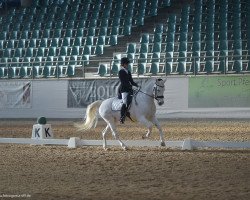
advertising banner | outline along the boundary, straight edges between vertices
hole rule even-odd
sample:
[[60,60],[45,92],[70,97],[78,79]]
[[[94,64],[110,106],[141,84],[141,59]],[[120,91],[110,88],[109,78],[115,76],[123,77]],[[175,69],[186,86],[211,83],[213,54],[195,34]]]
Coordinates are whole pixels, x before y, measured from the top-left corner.
[[31,90],[32,92],[31,86],[31,82],[13,81],[1,81],[0,84],[0,109],[3,108],[30,108],[32,107],[31,102]]
[[[109,79],[103,80],[97,79],[99,80],[69,80],[68,85],[68,99],[67,104],[68,108],[86,108],[88,105],[97,100],[104,100],[108,98],[115,97],[117,96],[118,92],[119,84],[119,80],[117,79]],[[149,79],[142,79],[138,80],[134,79],[135,82],[139,83],[140,86],[141,85],[145,82]]]
[[188,107],[190,108],[202,108],[225,107],[250,107],[250,76],[209,76],[204,77],[191,77],[189,80],[189,84]]

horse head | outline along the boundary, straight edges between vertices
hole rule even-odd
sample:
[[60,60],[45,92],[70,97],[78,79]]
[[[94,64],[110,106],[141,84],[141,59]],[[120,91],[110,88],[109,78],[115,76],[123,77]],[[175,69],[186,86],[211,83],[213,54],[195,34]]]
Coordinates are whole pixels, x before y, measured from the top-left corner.
[[157,101],[158,105],[160,106],[164,104],[164,97],[165,85],[166,79],[164,80],[160,78],[159,78],[157,79],[156,80],[154,86],[154,97]]

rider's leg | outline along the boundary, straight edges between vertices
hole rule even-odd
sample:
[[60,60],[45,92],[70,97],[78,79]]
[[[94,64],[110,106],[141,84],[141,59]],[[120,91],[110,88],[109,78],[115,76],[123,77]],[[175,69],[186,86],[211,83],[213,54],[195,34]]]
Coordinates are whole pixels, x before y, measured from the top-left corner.
[[127,98],[128,94],[129,93],[126,92],[122,93],[122,102],[123,104],[121,108],[121,115],[120,122],[123,124],[125,120],[126,116],[127,106]]

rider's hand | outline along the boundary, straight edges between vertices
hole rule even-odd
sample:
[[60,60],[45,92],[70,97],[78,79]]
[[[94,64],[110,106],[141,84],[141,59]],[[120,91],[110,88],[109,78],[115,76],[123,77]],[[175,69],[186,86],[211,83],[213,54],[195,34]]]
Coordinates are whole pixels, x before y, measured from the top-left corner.
[[139,86],[138,85],[136,86],[132,86],[133,89],[138,89]]

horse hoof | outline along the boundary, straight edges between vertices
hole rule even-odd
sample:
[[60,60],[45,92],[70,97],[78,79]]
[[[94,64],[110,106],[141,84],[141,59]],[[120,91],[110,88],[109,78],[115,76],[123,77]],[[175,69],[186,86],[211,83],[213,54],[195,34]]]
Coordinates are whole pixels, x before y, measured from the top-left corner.
[[104,151],[108,151],[109,149],[110,148],[104,147],[103,146]]
[[160,146],[161,145],[162,146],[166,146],[165,142],[161,142]]
[[123,147],[122,147],[124,151],[127,151],[129,149],[127,148],[129,147],[125,146]]
[[143,135],[142,138],[143,139],[148,139],[148,137]]

